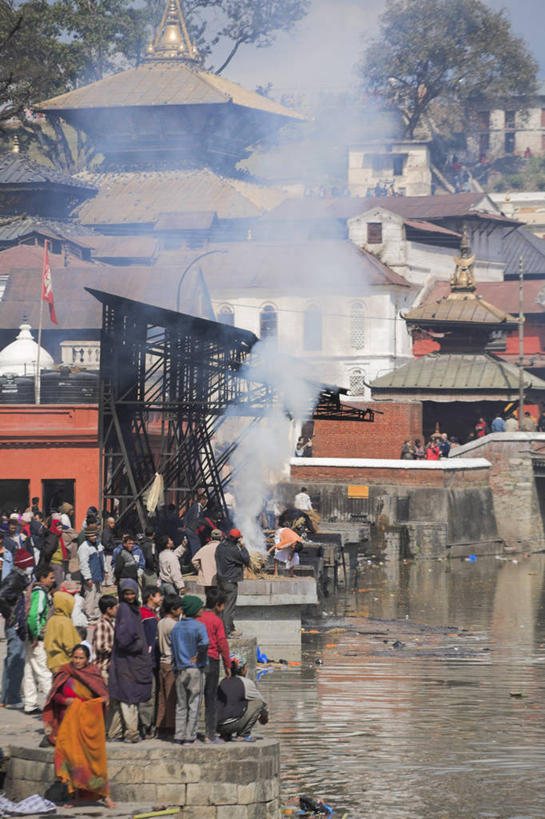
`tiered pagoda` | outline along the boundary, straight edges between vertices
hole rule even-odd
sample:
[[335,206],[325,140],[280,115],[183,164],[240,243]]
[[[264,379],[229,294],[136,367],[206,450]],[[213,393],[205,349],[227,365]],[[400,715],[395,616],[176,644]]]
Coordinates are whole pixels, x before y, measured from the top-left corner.
[[[490,422],[498,411],[505,414],[512,410],[519,395],[519,368],[494,355],[493,349],[500,347],[503,334],[517,327],[519,320],[477,296],[473,268],[475,259],[464,232],[448,295],[434,302],[417,307],[404,316],[410,333],[430,336],[441,345],[439,351],[417,358],[372,382],[372,396],[378,400],[407,400],[423,402],[423,425],[425,434],[430,435],[438,422],[441,430],[466,441],[480,415]],[[531,401],[545,398],[545,381],[523,369],[523,382],[526,399]]]
[[36,107],[51,117],[58,117],[88,134],[98,152],[104,155],[104,166],[118,170],[210,167],[225,174],[231,172],[239,160],[248,154],[250,147],[291,121],[305,118],[273,101],[203,69],[201,57],[188,32],[179,0],[167,0],[162,20],[146,56],[140,65],[43,102]]

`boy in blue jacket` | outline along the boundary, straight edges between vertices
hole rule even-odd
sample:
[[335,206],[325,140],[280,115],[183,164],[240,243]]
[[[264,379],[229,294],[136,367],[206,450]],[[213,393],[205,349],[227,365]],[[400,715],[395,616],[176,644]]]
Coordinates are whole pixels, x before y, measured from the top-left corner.
[[174,627],[171,634],[172,664],[176,679],[176,692],[177,700],[175,722],[175,741],[179,744],[191,744],[196,741],[197,729],[204,689],[205,672],[208,662],[208,650],[209,640],[206,626],[194,619],[202,613],[204,606],[203,602],[199,597],[185,594],[182,599],[182,618]]

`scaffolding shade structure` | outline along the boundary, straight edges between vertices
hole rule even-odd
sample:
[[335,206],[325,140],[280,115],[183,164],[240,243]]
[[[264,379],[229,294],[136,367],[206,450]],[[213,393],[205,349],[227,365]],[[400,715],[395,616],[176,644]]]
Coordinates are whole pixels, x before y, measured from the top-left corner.
[[[244,365],[258,339],[253,333],[221,323],[145,304],[114,294],[86,288],[103,306],[100,373],[99,432],[101,467],[100,491],[104,511],[114,515],[127,529],[145,526],[146,521],[145,500],[157,472],[163,476],[165,493],[182,510],[187,508],[199,490],[207,494],[209,508],[215,510],[219,519],[227,516],[223,490],[231,477],[226,466],[238,441],[233,441],[220,451],[215,445],[215,438],[228,410],[230,417],[239,415],[250,419],[250,424],[257,423],[276,400],[275,392],[266,384],[247,381]],[[316,408],[309,407],[309,418],[316,410],[320,418],[335,418],[351,416],[353,420],[373,421],[373,411],[343,413],[339,389],[322,387]]]

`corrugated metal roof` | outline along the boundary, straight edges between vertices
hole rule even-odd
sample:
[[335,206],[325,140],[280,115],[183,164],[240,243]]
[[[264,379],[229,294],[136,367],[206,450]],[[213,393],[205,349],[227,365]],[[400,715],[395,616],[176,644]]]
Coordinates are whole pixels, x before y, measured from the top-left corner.
[[4,221],[0,219],[0,243],[21,241],[27,236],[36,233],[47,237],[61,239],[65,238],[77,244],[79,239],[93,235],[93,231],[71,220],[57,220],[38,217],[16,217]]
[[505,275],[518,275],[519,269],[519,261],[522,256],[525,275],[545,275],[545,240],[536,236],[526,228],[522,227],[509,233],[504,239],[502,244],[503,256],[505,263]]
[[[371,387],[373,392],[400,390],[401,391],[476,391],[480,393],[487,391],[503,391],[510,392],[518,390],[519,380],[519,368],[491,355],[482,353],[472,354],[446,354],[436,353],[415,359],[372,382]],[[526,371],[524,375],[525,389],[545,390],[545,381]]]
[[424,220],[414,220],[404,219],[404,224],[407,226],[420,231],[447,235],[452,237],[461,238],[461,233],[454,231]]
[[19,185],[32,186],[41,186],[46,185],[67,187],[89,192],[93,192],[93,187],[79,179],[63,173],[53,168],[29,159],[26,155],[13,153],[0,154],[0,185],[11,186]]
[[75,212],[79,221],[86,225],[155,223],[168,205],[170,210],[180,212],[215,211],[220,219],[234,219],[255,218],[276,205],[286,196],[283,192],[219,176],[208,169],[147,172],[130,172],[94,174],[87,172],[80,174],[80,178],[93,184],[99,189],[94,198],[81,204]]
[[377,207],[396,213],[405,219],[424,220],[433,220],[454,217],[472,216],[485,219],[489,218],[510,224],[520,224],[514,220],[508,219],[496,210],[496,205],[483,193],[477,192],[442,195],[405,197],[373,197],[335,198],[327,199],[311,197],[300,199],[287,199],[277,208],[269,214],[269,218],[277,220],[305,220],[334,218],[346,220],[362,214]]
[[47,100],[34,106],[39,111],[64,111],[82,109],[201,105],[233,104],[290,119],[305,120],[304,116],[261,95],[247,90],[231,81],[178,61],[146,62],[137,67],[110,76],[91,84]]
[[516,323],[516,319],[473,293],[449,293],[449,295],[435,302],[428,302],[412,310],[404,316],[408,324],[472,324],[483,324],[489,326],[512,326]]

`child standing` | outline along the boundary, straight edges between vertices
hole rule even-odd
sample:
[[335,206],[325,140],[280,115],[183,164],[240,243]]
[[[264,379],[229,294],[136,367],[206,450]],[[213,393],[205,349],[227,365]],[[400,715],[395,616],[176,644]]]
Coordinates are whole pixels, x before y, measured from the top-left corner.
[[216,713],[217,691],[219,680],[219,658],[221,653],[226,677],[231,677],[231,663],[228,644],[225,634],[224,626],[220,616],[225,606],[225,594],[216,588],[210,588],[206,594],[206,609],[196,618],[206,626],[209,640],[208,655],[208,664],[205,674],[204,701],[205,705],[206,736],[205,742],[217,742],[216,733]]
[[183,618],[173,627],[171,634],[172,664],[176,677],[176,692],[175,743],[180,744],[190,744],[195,743],[204,687],[204,673],[208,660],[208,649],[209,641],[206,627],[195,619],[203,612],[203,602],[199,597],[184,594],[182,601]]
[[159,658],[158,691],[158,699],[156,723],[157,733],[161,737],[173,737],[175,726],[176,692],[175,676],[172,666],[172,658],[171,635],[174,627],[181,617],[182,609],[182,599],[176,595],[166,595],[163,604],[164,617],[159,621],[158,628]]
[[93,635],[92,644],[92,653],[95,665],[99,668],[105,683],[108,684],[109,671],[114,642],[115,619],[118,608],[118,599],[112,595],[104,595],[98,600],[98,605],[101,615],[98,621]]

